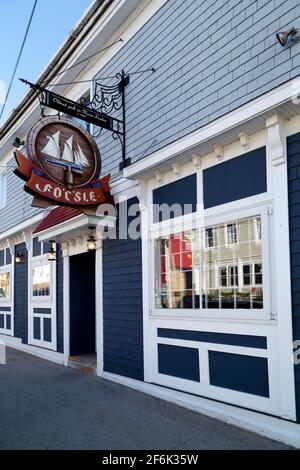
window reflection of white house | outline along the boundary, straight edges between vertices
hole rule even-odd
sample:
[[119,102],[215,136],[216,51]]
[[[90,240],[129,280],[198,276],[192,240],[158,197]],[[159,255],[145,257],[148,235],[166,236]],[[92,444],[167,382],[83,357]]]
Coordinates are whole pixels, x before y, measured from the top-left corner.
[[49,296],[50,294],[50,266],[49,264],[45,264],[45,265],[34,267],[33,270],[32,280],[33,288],[32,294],[34,297]]
[[10,272],[5,271],[5,272],[0,273],[0,298],[9,298],[10,296]]
[[261,228],[260,216],[239,220],[228,224],[219,224],[200,231],[193,230],[159,239],[156,245],[156,299],[158,308],[217,308],[246,309],[263,307]]

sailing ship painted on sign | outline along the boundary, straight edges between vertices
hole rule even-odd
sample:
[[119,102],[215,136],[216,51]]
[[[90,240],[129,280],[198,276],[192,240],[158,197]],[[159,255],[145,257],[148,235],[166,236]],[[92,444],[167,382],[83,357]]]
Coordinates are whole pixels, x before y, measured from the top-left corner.
[[81,167],[86,167],[90,165],[79,143],[76,144],[77,150],[73,151],[73,141],[74,137],[72,134],[65,143],[63,153],[61,154],[59,142],[60,138],[60,130],[54,134],[47,137],[49,138],[48,142],[45,147],[41,151],[42,153],[54,158],[65,161],[69,163],[73,163]]
[[73,176],[82,176],[84,167],[88,167],[91,166],[79,143],[73,143],[74,139],[73,133],[65,142],[62,154],[59,143],[60,141],[60,131],[57,131],[55,134],[47,136],[48,142],[40,152],[51,158],[45,158],[45,161],[50,164],[62,167],[65,169],[65,183],[70,190],[74,182]]

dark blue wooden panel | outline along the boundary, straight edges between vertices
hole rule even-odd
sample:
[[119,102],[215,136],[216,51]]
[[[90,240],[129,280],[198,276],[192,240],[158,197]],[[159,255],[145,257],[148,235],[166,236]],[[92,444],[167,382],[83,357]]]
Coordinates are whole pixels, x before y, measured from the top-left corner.
[[43,242],[43,249],[42,247],[43,254],[47,254],[49,251],[51,247],[51,243],[49,242]]
[[7,314],[9,315],[6,315],[6,329],[9,330],[11,329],[11,315]]
[[5,316],[4,314],[0,314],[0,328],[4,329],[2,328],[4,328],[4,324]]
[[246,335],[241,335],[220,333],[210,332],[204,332],[184,330],[167,329],[159,328],[158,331],[158,337],[172,338],[177,339],[195,341],[211,343],[231,345],[235,345],[239,346],[256,348],[267,349],[267,338],[263,337]]
[[264,397],[269,397],[268,368],[267,359],[258,357],[213,351],[209,351],[209,362],[210,384],[216,386]]
[[37,340],[41,340],[41,318],[39,317],[34,317],[33,320],[33,338]]
[[199,358],[199,353],[198,349],[176,346],[172,345],[158,344],[158,367],[159,373],[197,382],[200,381]]
[[[170,207],[174,204],[179,204],[181,207],[182,214],[187,213],[195,212],[197,205],[197,179],[196,174],[192,174],[192,175],[182,178],[176,181],[158,188],[153,191],[153,221],[156,223],[168,218],[158,211],[158,205],[166,204]],[[184,212],[184,205],[190,205],[190,210],[187,206]],[[174,218],[174,214],[170,214],[170,218]]]
[[39,241],[37,237],[33,238],[33,257],[40,256],[42,253],[42,245]]
[[6,264],[9,265],[11,264],[12,260],[11,252],[9,248],[7,248],[6,251]]
[[204,208],[208,208],[263,193],[267,191],[266,156],[266,149],[263,147],[238,157],[204,170],[203,175]]
[[42,308],[38,307],[40,308],[35,308],[33,309],[33,313],[45,314],[49,314],[50,316],[51,312],[51,308]]
[[4,250],[0,250],[0,266],[4,266]]
[[3,312],[10,312],[11,311],[11,307],[4,307],[0,306],[0,311]]
[[[288,172],[289,204],[290,247],[291,265],[292,299],[293,331],[294,341],[300,341],[300,230],[300,143],[300,132],[287,138]],[[295,374],[295,389],[296,399],[297,421],[300,422],[300,364],[295,364],[294,368]]]
[[51,342],[52,337],[51,324],[51,319],[49,318],[45,318],[43,319],[44,335],[44,341],[49,342]]
[[14,333],[16,337],[21,338],[23,343],[28,343],[28,255],[25,243],[23,243],[15,246],[15,253],[19,253],[23,255],[23,260],[21,264],[15,264],[15,287],[16,285],[14,296]]
[[[141,240],[119,239],[119,221],[117,220],[117,239],[106,239],[103,243],[103,305],[104,327],[104,370],[139,380],[144,380],[143,361],[143,324],[142,267]],[[138,203],[138,199],[134,198],[128,201],[128,207]],[[125,202],[120,208],[118,204],[118,212],[124,208]],[[128,217],[128,222],[132,221],[133,217]]]
[[70,298],[70,355],[76,355],[94,353],[96,349],[95,342],[95,320],[96,316],[95,309],[95,252],[88,252],[70,257],[70,286],[72,286]]

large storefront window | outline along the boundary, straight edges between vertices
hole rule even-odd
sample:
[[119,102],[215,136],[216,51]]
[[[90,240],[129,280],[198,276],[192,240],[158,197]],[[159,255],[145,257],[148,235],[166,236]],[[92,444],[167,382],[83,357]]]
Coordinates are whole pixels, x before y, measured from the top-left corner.
[[11,279],[10,272],[8,271],[3,271],[5,272],[0,272],[0,299],[8,299],[10,296],[10,289]]
[[263,281],[261,227],[261,217],[255,216],[221,224],[217,224],[204,229],[196,230],[195,229],[159,238],[155,240],[156,300],[156,308],[191,309],[263,309]]
[[50,264],[44,264],[46,265],[37,266],[33,268],[32,275],[32,293],[33,297],[41,297],[50,296],[50,291],[51,273]]

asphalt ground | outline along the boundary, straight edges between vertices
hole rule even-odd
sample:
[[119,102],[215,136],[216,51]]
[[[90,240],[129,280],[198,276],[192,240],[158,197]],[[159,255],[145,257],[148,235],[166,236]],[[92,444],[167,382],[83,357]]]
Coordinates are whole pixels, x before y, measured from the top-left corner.
[[217,450],[225,449],[246,450],[260,449],[271,450],[289,449],[289,447],[239,428],[205,416],[92,375],[52,363],[13,349],[7,349],[7,365],[0,365],[0,450],[46,450],[50,449],[79,450]]

